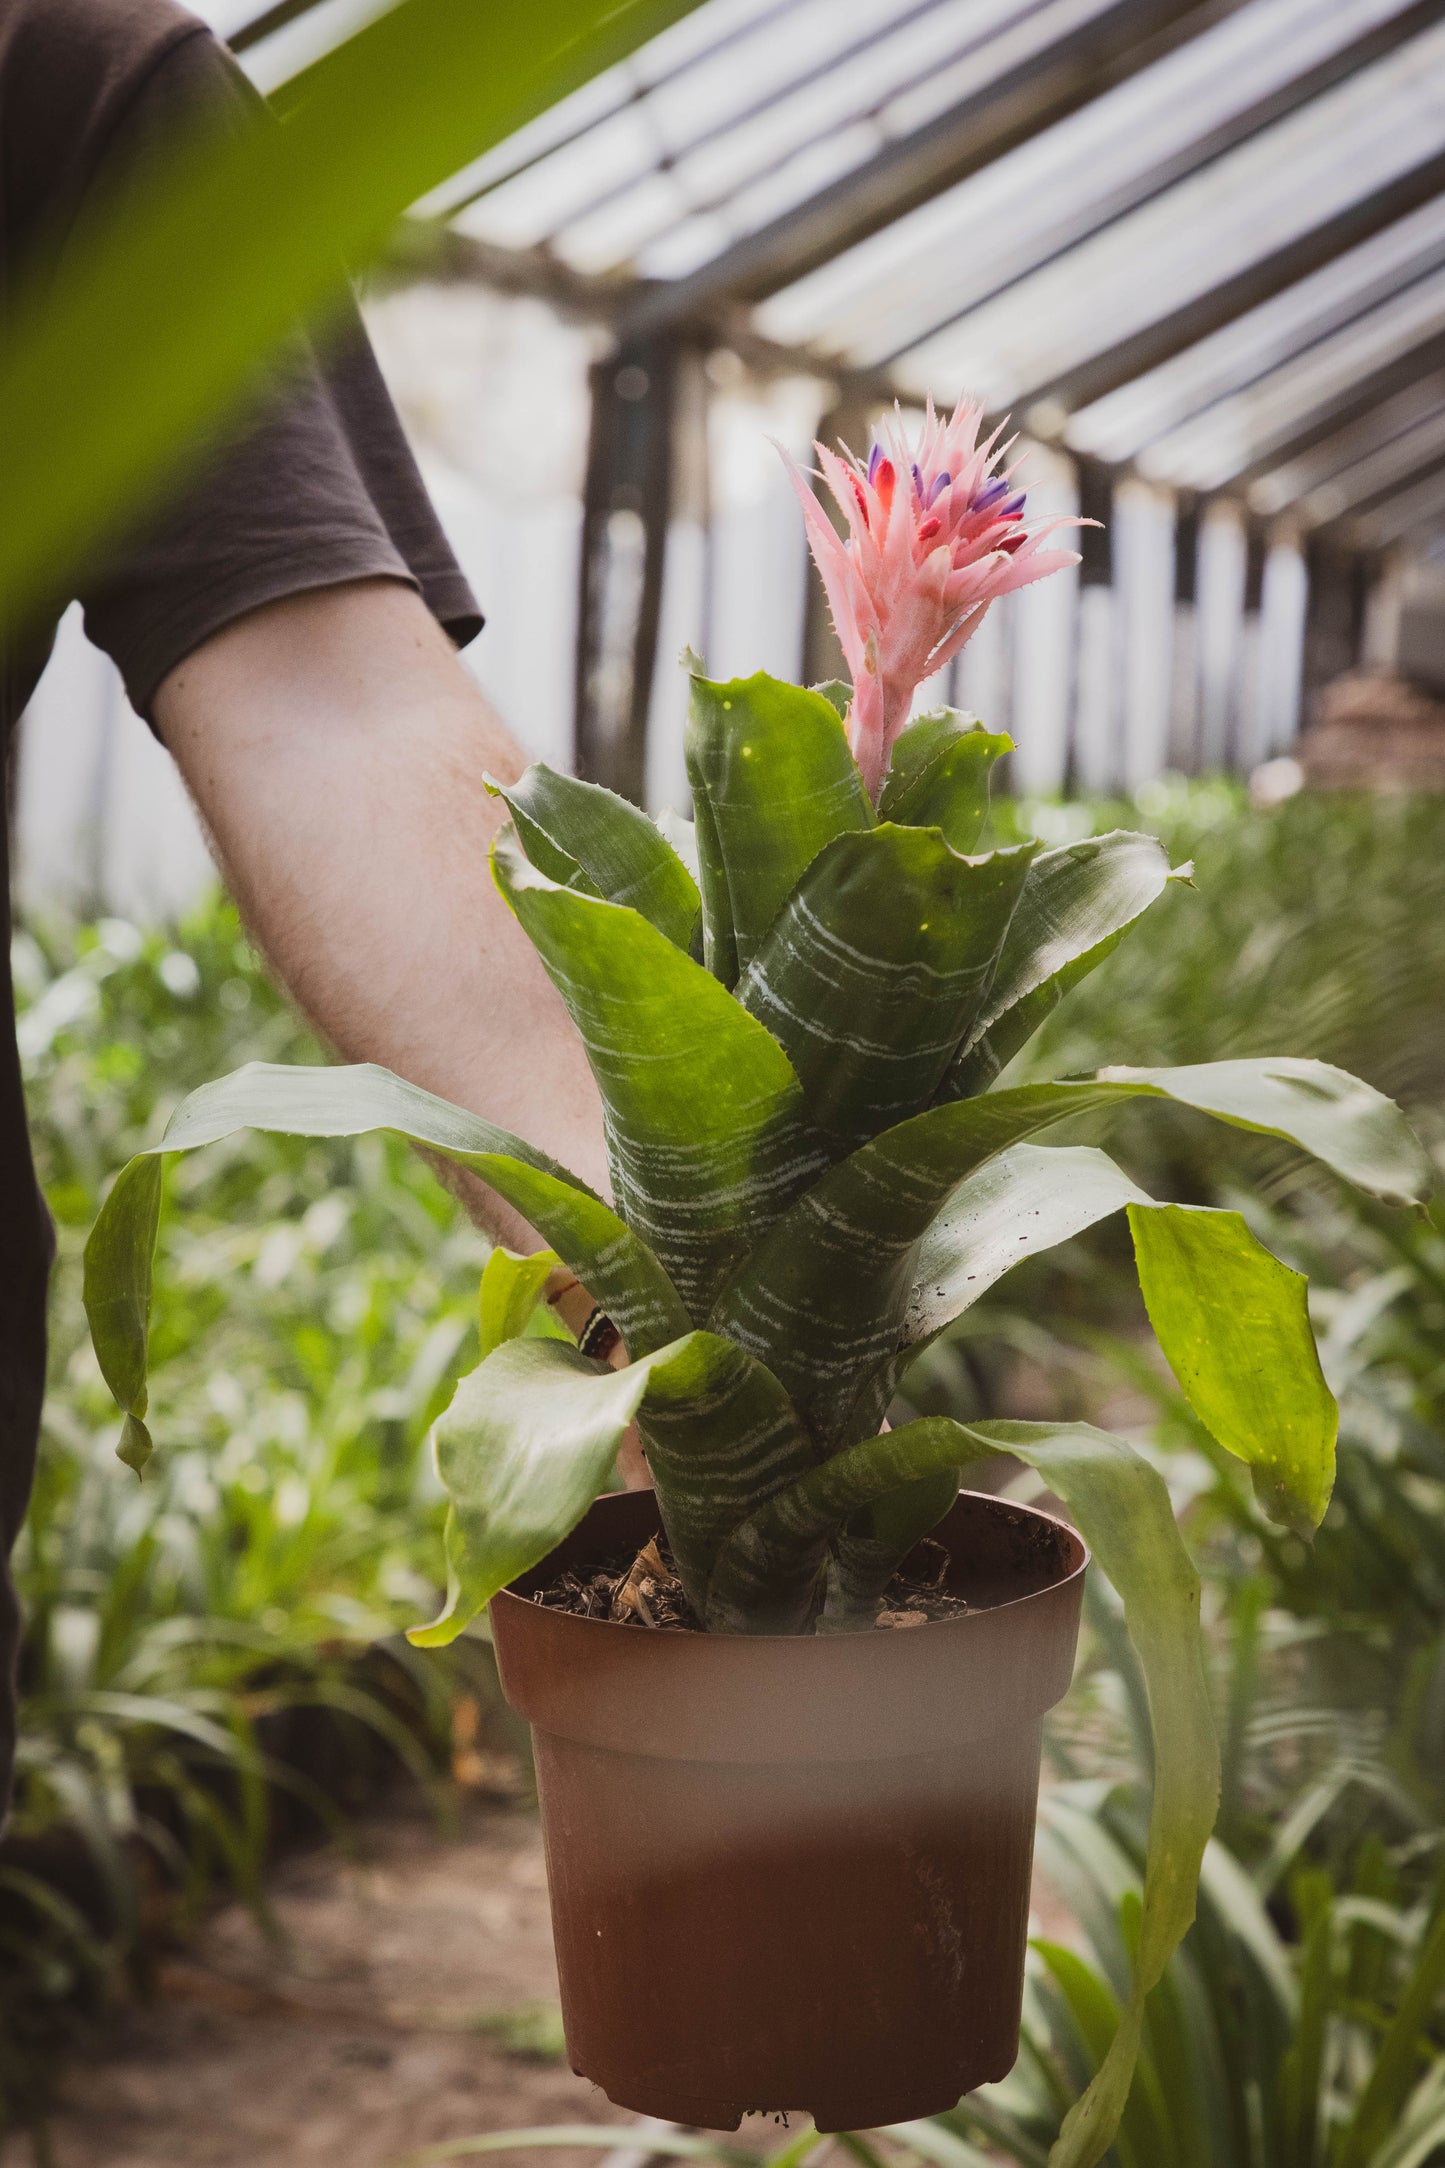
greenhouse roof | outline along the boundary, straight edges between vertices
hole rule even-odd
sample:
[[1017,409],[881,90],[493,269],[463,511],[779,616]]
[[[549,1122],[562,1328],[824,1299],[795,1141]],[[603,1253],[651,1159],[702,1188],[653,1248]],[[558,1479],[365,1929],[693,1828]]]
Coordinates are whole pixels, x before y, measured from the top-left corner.
[[[733,345],[763,367],[809,369],[861,397],[952,398],[965,389],[1069,450],[1183,489],[1240,494],[1261,518],[1287,517],[1355,547],[1431,540],[1445,520],[1445,0],[811,0],[707,0],[681,22],[460,174],[416,208],[445,234],[442,259],[458,270],[607,321],[625,345],[665,337]],[[257,16],[254,0],[213,0],[204,10],[269,90],[377,10],[373,0],[286,0]]]

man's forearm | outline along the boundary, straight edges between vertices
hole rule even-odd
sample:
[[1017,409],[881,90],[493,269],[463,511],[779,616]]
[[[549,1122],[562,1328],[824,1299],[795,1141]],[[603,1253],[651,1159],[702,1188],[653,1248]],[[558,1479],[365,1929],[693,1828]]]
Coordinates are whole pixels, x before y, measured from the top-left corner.
[[[399,583],[375,581],[305,594],[260,609],[225,629],[169,674],[155,699],[156,722],[201,811],[248,926],[309,1019],[344,1057],[376,1061],[528,1139],[607,1194],[599,1100],[578,1038],[556,993],[493,883],[486,852],[506,810],[484,790],[483,773],[514,778],[524,761],[418,596]],[[468,1200],[489,1231],[515,1247],[537,1242],[509,1208],[475,1184]]]

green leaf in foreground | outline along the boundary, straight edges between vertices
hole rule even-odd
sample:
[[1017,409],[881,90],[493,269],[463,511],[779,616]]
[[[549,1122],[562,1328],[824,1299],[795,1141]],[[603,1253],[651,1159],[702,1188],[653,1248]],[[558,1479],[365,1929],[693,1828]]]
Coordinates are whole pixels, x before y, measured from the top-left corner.
[[1111,2144],[1129,2093],[1141,2033],[1144,2002],[1194,1917],[1196,1883],[1219,1797],[1219,1760],[1203,1660],[1199,1579],[1179,1533],[1163,1478],[1122,1440],[1085,1424],[983,1423],[969,1426],[927,1417],[849,1448],[803,1476],[742,1525],[720,1554],[714,1577],[714,1604],[746,1607],[756,1584],[806,1579],[832,1534],[862,1507],[924,1477],[997,1453],[1014,1455],[1036,1470],[1064,1504],[1122,1601],[1126,1626],[1144,1674],[1154,1749],[1154,1783],[1138,1953],[1124,2015],[1092,2084],[1070,2111],[1050,2159],[1050,2168],[1093,2168]]
[[[447,1530],[448,1595],[439,1619],[410,1635],[421,1646],[448,1643],[500,1589],[541,1560],[577,1524],[603,1486],[628,1423],[640,1423],[674,1560],[698,1616],[709,1618],[711,1572],[718,1549],[753,1499],[772,1495],[812,1464],[812,1451],[779,1384],[744,1352],[714,1335],[696,1331],[617,1371],[587,1360],[571,1346],[549,1339],[510,1339],[463,1380],[434,1432],[437,1467],[450,1499]],[[748,1623],[751,1631],[799,1629],[796,1603],[784,1621],[767,1605]]]
[[[521,1335],[528,1329],[552,1269],[560,1262],[556,1252],[548,1249],[520,1255],[499,1245],[494,1248],[482,1273],[479,1292],[479,1348],[483,1359],[505,1342]],[[560,1323],[551,1337],[564,1336]]]
[[689,11],[691,0],[630,0],[601,10],[594,0],[535,0],[524,10],[477,7],[476,0],[401,0],[285,87],[282,125],[267,117],[196,140],[186,134],[147,179],[95,218],[56,276],[46,264],[7,311],[14,332],[0,361],[0,504],[0,617],[14,618],[62,584],[75,563],[173,466],[177,449],[252,389],[255,368],[304,317],[341,290],[341,265],[363,262],[416,199]]
[[488,783],[488,788],[508,804],[529,862],[555,882],[636,910],[684,952],[690,948],[700,911],[700,895],[691,874],[657,825],[628,800],[603,787],[552,771],[545,763],[535,763],[513,784]]
[[701,1315],[718,1282],[735,1265],[760,1227],[824,1160],[807,1139],[800,1086],[786,1056],[764,1027],[742,1009],[714,978],[635,911],[557,885],[526,861],[513,836],[504,831],[492,850],[497,883],[543,961],[579,1032],[602,1097],[614,1193],[619,1210],[654,1249],[694,1314]]
[[1153,1330],[1192,1408],[1219,1443],[1251,1467],[1258,1500],[1271,1517],[1302,1534],[1311,1535],[1323,1517],[1333,1485],[1338,1409],[1322,1372],[1308,1313],[1307,1282],[1258,1244],[1239,1213],[1180,1206],[1130,1203],[1129,1216],[1141,1286]]
[[685,747],[688,778],[693,793],[708,969],[729,987],[745,969],[797,882],[820,851],[840,834],[871,829],[875,817],[837,711],[823,695],[759,674],[719,683],[694,673]]
[[196,1149],[247,1128],[297,1135],[344,1137],[389,1130],[476,1174],[541,1231],[617,1323],[630,1348],[644,1354],[687,1330],[689,1319],[675,1288],[649,1248],[585,1185],[520,1139],[374,1065],[304,1068],[254,1063],[191,1094],[173,1114],[160,1143],[122,1168],[85,1247],[84,1301],[102,1374],[127,1417],[121,1448],[129,1464],[140,1468],[152,1450],[145,1424],[147,1340],[161,1194],[161,1161],[174,1152]]
[[1011,738],[986,732],[973,717],[946,709],[923,715],[908,724],[895,743],[879,801],[879,819],[915,827],[938,827],[954,850],[967,854],[977,848],[989,815],[991,771],[997,760],[1012,749]]

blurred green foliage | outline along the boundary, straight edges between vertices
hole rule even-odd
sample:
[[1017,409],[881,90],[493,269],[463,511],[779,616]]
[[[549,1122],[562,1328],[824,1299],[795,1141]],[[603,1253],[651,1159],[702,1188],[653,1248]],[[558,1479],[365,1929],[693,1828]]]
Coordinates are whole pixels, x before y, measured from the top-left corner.
[[47,2042],[164,1928],[223,1881],[264,1909],[263,1869],[282,1806],[334,1825],[351,1775],[389,1754],[425,1773],[441,1761],[449,1706],[449,1667],[409,1652],[398,1629],[433,1604],[443,1502],[422,1442],[457,1375],[477,1360],[476,1291],[487,1248],[424,1165],[399,1143],[237,1138],[179,1169],[189,1208],[169,1220],[159,1255],[153,1410],[167,1449],[143,1484],[114,1460],[117,1416],[91,1355],[80,1303],[80,1252],[108,1177],[163,1124],[171,1103],[195,1084],[248,1058],[323,1059],[256,965],[230,906],[214,900],[173,931],[143,931],[125,922],[26,924],[15,941],[20,1033],[37,1159],[58,1229],[48,1396],[35,1497],[16,1567],[28,1613],[17,1806],[0,1864],[0,2104],[29,2114]]

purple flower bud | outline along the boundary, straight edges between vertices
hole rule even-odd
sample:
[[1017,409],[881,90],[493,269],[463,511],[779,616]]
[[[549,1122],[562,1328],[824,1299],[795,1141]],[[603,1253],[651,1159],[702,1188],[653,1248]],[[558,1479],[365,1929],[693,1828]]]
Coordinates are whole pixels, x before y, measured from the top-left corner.
[[1021,514],[1026,502],[1026,492],[1019,492],[1007,498],[998,508],[998,516],[1002,519],[1015,519]]
[[1002,476],[994,476],[974,495],[969,508],[974,513],[991,512],[1008,494],[1009,485]]
[[878,467],[882,457],[882,449],[881,444],[875,441],[870,453],[867,471],[867,479],[871,486],[875,481]]
[[935,478],[928,492],[926,500],[926,508],[931,509],[941,494],[951,485],[952,477],[947,471],[942,471]]

